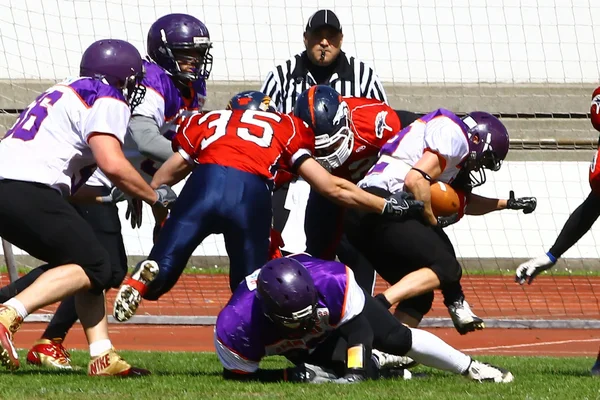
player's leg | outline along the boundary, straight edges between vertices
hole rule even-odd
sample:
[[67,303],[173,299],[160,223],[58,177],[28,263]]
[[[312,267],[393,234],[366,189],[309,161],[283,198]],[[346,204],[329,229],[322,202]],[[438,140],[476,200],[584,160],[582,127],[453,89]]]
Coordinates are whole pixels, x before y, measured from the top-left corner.
[[[117,207],[113,204],[92,204],[73,204],[77,211],[93,229],[99,242],[109,255],[111,266],[112,275],[110,287],[118,287],[127,273],[127,260],[121,232],[121,225]],[[65,337],[78,318],[75,305],[75,301],[72,297],[62,301],[41,337],[27,354],[27,361],[31,364],[54,368],[69,369],[71,368],[69,355],[63,345]]]
[[315,257],[328,260],[334,259],[336,255],[337,245],[343,233],[343,226],[342,221],[344,209],[313,190],[311,190],[306,208],[305,220],[306,246],[306,252]]
[[597,376],[600,377],[600,347],[599,349],[597,357],[597,358],[593,367],[592,368],[591,372],[593,376]]
[[[568,218],[555,242],[549,250],[549,251],[520,265],[518,270],[524,270],[523,277],[535,275],[552,267],[563,254],[582,238],[582,236],[589,231],[600,215],[600,193],[600,187],[596,193],[593,189],[585,200],[578,206]],[[600,181],[600,174],[599,172],[597,180]]]
[[121,286],[116,296],[113,309],[113,317],[122,322],[128,320],[134,315],[142,300],[156,300],[169,291],[176,283],[183,272],[192,253],[205,238],[212,233],[218,233],[215,224],[218,210],[227,195],[223,182],[225,177],[224,167],[210,164],[204,164],[196,167],[187,180],[147,259],[139,263],[131,276],[126,279]]
[[271,190],[269,185],[261,178],[255,175],[233,169],[229,169],[226,179],[227,188],[225,192],[229,195],[223,199],[219,230],[223,231],[226,249],[230,262],[229,274],[230,286],[232,293],[245,278],[268,261],[272,212]]
[[373,329],[374,336],[373,347],[390,354],[400,356],[406,355],[421,364],[431,367],[467,376],[472,379],[480,381],[509,382],[514,378],[511,373],[496,367],[473,360],[467,355],[450,346],[438,337],[426,331],[407,327],[397,321],[380,302],[366,295],[363,313],[367,318]]
[[90,346],[91,360],[89,374],[94,375],[102,374],[113,375],[128,375],[148,372],[133,368],[116,354],[109,339],[102,291],[108,287],[110,280],[110,267],[107,254],[99,244],[91,228],[60,194],[47,186],[15,181],[0,181],[0,235],[35,257],[57,266],[42,274],[31,286],[3,305],[0,312],[0,327],[3,331],[1,345],[5,351],[3,361],[6,366],[13,369],[19,366],[18,358],[13,357],[11,337],[18,329],[21,321],[30,313],[44,306],[61,300],[71,295],[84,296],[93,295],[94,300],[86,302],[86,308],[80,310],[79,315]]
[[0,302],[4,302],[14,297],[21,292],[31,285],[36,279],[49,269],[52,268],[49,264],[44,264],[31,270],[29,272],[13,282],[1,288],[0,289]]
[[376,273],[374,268],[367,258],[350,243],[346,235],[344,233],[337,247],[336,252],[339,260],[353,270],[355,278],[360,287],[372,295],[375,287]]
[[402,323],[410,327],[417,327],[420,323],[425,315],[431,310],[434,298],[434,292],[431,291],[426,293],[407,299],[399,303],[394,311],[394,316]]

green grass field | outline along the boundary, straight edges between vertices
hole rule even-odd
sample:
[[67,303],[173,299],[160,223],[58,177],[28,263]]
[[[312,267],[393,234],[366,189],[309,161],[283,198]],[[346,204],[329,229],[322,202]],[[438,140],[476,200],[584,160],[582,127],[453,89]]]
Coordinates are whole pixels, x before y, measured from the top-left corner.
[[[481,357],[480,359],[508,368],[515,376],[515,382],[508,384],[480,384],[459,376],[420,367],[413,369],[414,373],[420,372],[428,375],[410,381],[396,380],[373,381],[352,385],[336,385],[332,384],[316,385],[282,383],[278,384],[234,383],[224,381],[220,376],[221,368],[215,354],[203,353],[121,352],[132,363],[153,370],[153,376],[135,379],[103,378],[90,378],[85,375],[85,370],[61,373],[31,368],[25,365],[16,373],[0,372],[0,399],[190,399],[316,399],[320,400],[339,399],[432,399],[436,400],[457,399],[600,399],[600,378],[589,377],[589,370],[594,360],[587,358],[503,357]],[[276,368],[286,365],[282,358],[270,358],[263,363],[264,368]],[[73,352],[74,363],[82,366],[87,365],[87,352]]]

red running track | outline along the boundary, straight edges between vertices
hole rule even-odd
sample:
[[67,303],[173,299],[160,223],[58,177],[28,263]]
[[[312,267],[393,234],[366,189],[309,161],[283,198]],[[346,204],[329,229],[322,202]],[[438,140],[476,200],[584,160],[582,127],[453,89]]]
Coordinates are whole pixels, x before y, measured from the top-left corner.
[[[474,311],[483,318],[498,317],[510,318],[565,319],[600,319],[600,277],[539,277],[532,286],[520,286],[513,282],[511,277],[489,276],[464,276],[462,282],[466,296]],[[461,336],[452,329],[432,329],[435,333],[456,347],[474,353],[525,355],[561,355],[566,356],[585,355],[594,356],[600,344],[600,333],[594,330],[556,329],[535,330],[515,329],[511,330],[489,329]],[[137,315],[216,316],[230,296],[226,275],[189,275],[183,276],[173,290],[156,302],[144,301]],[[124,349],[188,351],[212,351],[212,327],[186,326],[142,326],[112,324],[111,336],[117,347]],[[43,324],[27,323],[15,337],[18,347],[28,347],[42,331]],[[80,329],[75,329],[65,344],[71,348],[86,348],[84,337]],[[438,293],[429,317],[447,317],[447,312]],[[383,291],[388,284],[378,279],[376,286],[376,293]],[[116,291],[112,290],[107,296],[110,310]],[[54,306],[38,311],[44,313],[53,312]],[[0,282],[6,282],[6,277],[0,277]]]

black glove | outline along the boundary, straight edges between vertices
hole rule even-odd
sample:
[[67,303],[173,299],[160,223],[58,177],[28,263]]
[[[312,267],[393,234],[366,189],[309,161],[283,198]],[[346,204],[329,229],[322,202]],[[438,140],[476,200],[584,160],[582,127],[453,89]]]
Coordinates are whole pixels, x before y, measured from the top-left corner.
[[441,228],[444,228],[455,223],[459,221],[460,218],[458,213],[455,213],[449,216],[443,216],[437,217],[437,226]]
[[382,215],[385,215],[399,217],[404,217],[412,215],[416,216],[421,215],[424,207],[423,201],[414,200],[414,195],[407,192],[401,191],[393,194],[385,199],[385,205],[382,211]]
[[126,219],[129,219],[131,224],[132,229],[139,228],[141,227],[143,215],[143,203],[140,199],[132,198],[128,196],[127,199],[128,204],[126,212]]
[[287,368],[287,381],[292,382],[322,383],[335,381],[338,377],[331,371],[315,365],[302,363],[292,368]]
[[156,201],[152,206],[157,206],[166,208],[170,208],[177,198],[177,196],[170,186],[165,184],[161,184],[155,191],[158,197]]
[[122,201],[126,200],[126,194],[116,187],[112,187],[112,188],[109,194],[105,196],[102,196],[100,199],[102,203],[111,203],[115,204]]
[[534,197],[530,197],[514,198],[514,191],[511,190],[509,194],[509,198],[507,201],[507,209],[518,210],[523,210],[523,213],[526,214],[532,213],[536,209],[537,203],[537,199]]

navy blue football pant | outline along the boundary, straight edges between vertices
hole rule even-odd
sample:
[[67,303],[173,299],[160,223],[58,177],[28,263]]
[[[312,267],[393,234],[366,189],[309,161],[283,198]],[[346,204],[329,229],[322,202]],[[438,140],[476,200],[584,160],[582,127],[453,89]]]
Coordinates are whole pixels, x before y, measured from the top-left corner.
[[343,207],[336,204],[315,191],[311,190],[306,210],[305,218],[306,252],[315,257],[332,261],[337,256],[339,260],[353,270],[357,282],[367,293],[372,294],[375,282],[375,272],[374,268],[364,255],[357,250],[348,240],[343,231],[343,219],[345,211]]
[[159,266],[159,273],[156,278],[149,286],[143,298],[154,301],[170,290],[178,280],[193,252],[208,235],[215,234],[223,234],[226,248],[230,261],[229,279],[232,292],[243,279],[268,261],[270,232],[272,212],[271,199],[271,184],[262,177],[233,168],[212,164],[200,164],[191,173],[157,239],[148,259],[156,261]]

